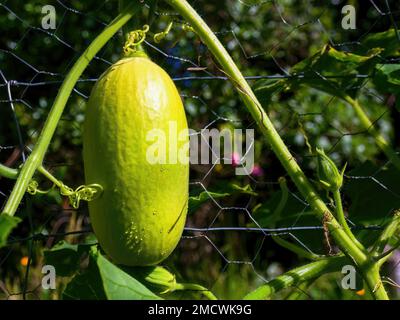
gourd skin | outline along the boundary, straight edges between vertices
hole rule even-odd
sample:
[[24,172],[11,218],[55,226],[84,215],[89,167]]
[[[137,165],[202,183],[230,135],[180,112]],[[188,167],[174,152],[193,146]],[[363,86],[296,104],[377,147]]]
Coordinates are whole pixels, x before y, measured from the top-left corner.
[[176,246],[181,236],[186,219],[188,199],[189,164],[180,162],[172,164],[150,164],[146,158],[147,148],[155,142],[145,140],[149,130],[158,129],[165,133],[167,140],[167,158],[170,144],[177,143],[178,150],[188,144],[188,135],[181,136],[169,131],[170,122],[176,123],[178,133],[187,129],[187,122],[181,98],[172,80],[166,72],[146,57],[123,58],[113,65],[102,75],[93,88],[87,107],[83,135],[83,153],[86,184],[97,183],[103,187],[103,193],[99,198],[89,202],[89,212],[92,226],[101,246],[115,263],[131,266],[155,265],[169,256]]

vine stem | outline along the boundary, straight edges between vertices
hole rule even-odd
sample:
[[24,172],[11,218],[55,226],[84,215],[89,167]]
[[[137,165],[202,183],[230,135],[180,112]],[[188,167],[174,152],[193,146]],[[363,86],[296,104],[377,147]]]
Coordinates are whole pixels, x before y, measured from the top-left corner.
[[[4,165],[0,164],[0,176],[3,177],[11,179],[17,180],[20,172],[18,169],[11,168]],[[62,187],[63,185],[61,181],[59,180],[54,176],[46,169],[41,165],[37,168],[38,173],[39,172],[56,186],[58,187]]]
[[322,221],[327,221],[327,225],[330,233],[341,250],[354,261],[355,264],[364,272],[372,271],[368,276],[364,274],[364,278],[369,284],[370,291],[376,299],[388,299],[387,295],[383,286],[376,286],[376,283],[380,282],[379,274],[372,270],[361,267],[369,263],[369,258],[363,251],[358,248],[352,240],[346,233],[317,193],[312,185],[291,154],[247,82],[238,68],[224,47],[209,27],[205,22],[186,0],[163,0],[171,6],[188,22],[196,33],[207,46],[222,67],[227,76],[234,84],[245,105],[270,145],[275,154],[301,193],[312,208],[317,216]]
[[52,138],[69,97],[76,83],[83,72],[90,62],[100,50],[108,41],[136,12],[140,7],[138,2],[132,0],[108,26],[100,33],[79,58],[67,75],[62,85],[44,125],[44,127],[33,150],[20,171],[15,185],[2,213],[12,216],[14,215],[35,172],[42,164],[43,159]]
[[350,237],[360,250],[365,250],[364,246],[358,241],[352,232],[346,220],[346,218],[344,212],[342,203],[340,190],[337,190],[333,191],[333,197],[335,202],[336,210],[336,216],[339,222],[343,228],[346,234]]
[[6,166],[2,164],[0,164],[0,177],[4,177],[10,179],[17,179],[19,172],[17,169],[14,169]]
[[310,281],[317,278],[322,275],[332,272],[340,271],[343,266],[344,265],[349,263],[349,259],[345,256],[334,257],[328,258],[307,264],[303,266],[296,268],[281,275],[261,286],[244,297],[245,300],[258,300],[270,298],[272,294],[276,293],[283,289],[301,284],[301,283]]

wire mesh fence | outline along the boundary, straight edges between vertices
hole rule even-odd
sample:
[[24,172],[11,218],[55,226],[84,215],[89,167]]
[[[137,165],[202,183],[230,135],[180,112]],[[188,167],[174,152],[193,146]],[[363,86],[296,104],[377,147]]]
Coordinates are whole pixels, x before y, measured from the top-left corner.
[[[354,109],[338,97],[308,85],[307,79],[335,90],[342,90],[341,79],[346,78],[346,91],[357,90],[360,103],[366,107],[373,127],[396,147],[399,143],[399,118],[394,94],[382,94],[370,80],[375,69],[357,70],[337,70],[337,74],[324,74],[313,60],[306,71],[297,72],[292,67],[324,49],[368,56],[364,40],[373,34],[392,29],[400,43],[396,22],[400,12],[399,4],[394,1],[371,1],[356,4],[356,29],[343,29],[343,1],[333,1],[322,4],[312,1],[254,1],[228,0],[217,3],[210,1],[193,1],[193,5],[209,24],[237,63],[251,85],[275,85],[282,81],[282,85],[268,95],[264,107],[297,161],[311,178],[315,179],[316,159],[312,149],[319,145],[342,167],[346,162],[344,206],[348,214],[348,224],[367,241],[376,237],[400,203],[400,193],[392,166],[375,143],[370,128],[363,128]],[[190,126],[201,139],[206,129],[255,129],[255,165],[247,176],[235,176],[235,163],[227,163],[222,156],[216,163],[191,165],[190,181],[191,201],[187,223],[180,244],[166,263],[181,276],[201,282],[224,298],[240,298],[248,291],[303,261],[275,243],[272,238],[280,236],[315,255],[329,255],[332,248],[323,224],[310,216],[311,207],[295,188],[266,141],[257,132],[255,123],[246,111],[235,92],[235,86],[221,69],[205,46],[175,11],[161,4],[154,14],[155,21],[151,28],[160,33],[172,21],[174,27],[159,44],[149,37],[143,44],[149,55],[171,75],[181,93]],[[34,147],[51,106],[69,69],[94,37],[118,14],[117,1],[0,1],[1,36],[0,41],[0,131],[0,160],[4,165],[16,168],[24,162]],[[0,251],[0,296],[4,299],[36,299],[59,298],[60,292],[45,291],[41,286],[42,251],[62,240],[72,243],[83,243],[93,235],[85,203],[75,210],[55,189],[44,195],[26,196],[17,214],[24,220]],[[85,105],[93,85],[103,71],[120,57],[124,37],[121,30],[96,56],[75,86],[44,162],[44,166],[65,183],[73,188],[84,183],[81,149]],[[396,295],[400,279],[400,255],[395,251],[385,272],[386,281]],[[286,179],[288,189],[281,220],[272,222],[265,218],[276,210],[284,192],[279,181],[282,176]],[[45,29],[41,24],[45,15],[41,8],[52,5],[56,13],[56,28]],[[333,298],[332,294],[319,290],[327,284],[321,283],[307,289],[298,288],[309,298]],[[14,181],[0,178],[0,200],[5,204],[12,190]],[[395,64],[398,59],[377,54],[380,64]],[[339,287],[340,276],[327,279],[330,286]],[[47,181],[38,179],[42,189],[51,188]],[[289,83],[306,83],[292,90]],[[332,199],[326,197],[327,206],[333,207]],[[67,279],[61,279],[59,285],[62,289]]]

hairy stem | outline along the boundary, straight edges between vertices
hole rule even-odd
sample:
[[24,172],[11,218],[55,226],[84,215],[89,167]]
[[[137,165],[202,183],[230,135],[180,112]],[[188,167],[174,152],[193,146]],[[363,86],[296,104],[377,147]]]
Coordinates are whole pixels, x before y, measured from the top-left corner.
[[336,209],[336,216],[340,224],[343,228],[345,232],[352,240],[357,246],[360,250],[365,250],[364,246],[357,240],[347,223],[347,221],[344,212],[341,197],[340,190],[335,190],[337,191],[333,191],[333,195],[335,203]]
[[299,285],[301,283],[313,280],[324,274],[332,272],[340,271],[343,266],[344,265],[349,263],[349,259],[343,255],[338,257],[334,257],[328,258],[314,262],[308,264],[294,269],[279,276],[258,288],[244,297],[247,300],[258,300],[270,298],[273,294],[278,292],[283,289],[290,287]]
[[361,270],[368,287],[373,296],[376,300],[388,300],[389,298],[382,282],[379,270],[380,267],[376,262],[369,267],[363,268]]
[[26,161],[20,172],[11,194],[3,210],[2,214],[14,215],[21,201],[29,183],[36,170],[42,163],[44,157],[57,126],[68,99],[76,83],[83,72],[90,62],[111,37],[128,21],[140,7],[136,1],[131,1],[129,5],[111,22],[89,46],[83,53],[66,76],[45,123],[37,143],[29,157]]
[[366,256],[352,241],[342,229],[330,211],[314,189],[310,182],[305,175],[288,149],[251,89],[249,85],[228,53],[216,36],[194,9],[188,4],[186,0],[164,0],[169,4],[185,18],[201,39],[208,47],[220,64],[226,74],[231,80],[237,89],[248,110],[255,120],[259,128],[270,144],[274,152],[306,200],[311,206],[316,214],[321,220],[328,215],[329,219],[329,228],[332,235],[342,250],[356,261],[361,262],[366,261]]
[[[236,65],[224,47],[209,27],[194,9],[190,5],[186,0],[164,0],[170,5],[188,22],[196,33],[207,46],[222,67],[225,73],[233,83],[248,110],[256,122],[260,130],[266,138],[275,154],[301,193],[312,208],[317,217],[323,221],[328,228],[331,235],[336,243],[345,254],[352,259],[357,266],[364,266],[369,263],[369,258],[353,241],[346,233],[325,204],[303,172],[281,138],[271,121],[254,94],[249,85]],[[370,283],[380,281],[379,274],[373,270],[360,267],[364,277]],[[375,298],[379,299],[388,298],[382,293],[383,287],[381,285],[378,291],[374,291],[369,287]],[[364,272],[372,271],[370,275],[364,274]]]
[[284,300],[302,300],[307,299],[308,295],[306,291],[312,284],[313,283],[315,279],[310,279],[312,280],[305,281],[301,283],[297,286],[294,289],[290,294],[288,294]]

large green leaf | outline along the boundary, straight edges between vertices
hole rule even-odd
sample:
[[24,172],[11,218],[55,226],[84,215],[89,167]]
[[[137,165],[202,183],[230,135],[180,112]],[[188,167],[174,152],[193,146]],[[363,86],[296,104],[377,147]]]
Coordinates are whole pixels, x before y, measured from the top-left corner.
[[255,83],[254,88],[253,86],[254,91],[257,96],[258,99],[262,102],[264,106],[268,106],[272,99],[274,95],[278,94],[286,89],[288,89],[288,85],[286,81],[284,80],[264,79]]
[[363,56],[337,50],[327,44],[323,49],[311,57],[304,60],[294,66],[291,72],[295,77],[288,79],[294,86],[302,85],[306,85],[327,93],[344,99],[348,96],[355,96],[365,78],[358,78],[358,74],[369,74],[379,60],[378,56],[382,50],[378,48],[370,50],[367,55]]
[[398,56],[400,52],[400,45],[399,36],[397,35],[397,31],[393,29],[388,30],[383,32],[370,34],[362,40],[360,45],[355,47],[354,50],[355,53],[361,55],[366,55],[371,49],[376,48],[381,48],[382,50],[380,56],[384,57],[393,56]]
[[12,231],[21,221],[21,219],[17,217],[8,215],[6,214],[1,214],[0,217],[0,248],[6,245],[8,237]]
[[[378,90],[384,93],[390,93],[398,95],[400,92],[400,64],[378,64],[376,68],[375,74],[373,78],[373,81]],[[400,103],[399,99],[396,99],[396,106],[400,111]]]
[[141,283],[119,268],[113,264],[100,254],[97,252],[96,260],[106,295],[109,300],[159,300],[160,298],[154,294]]
[[299,86],[303,85],[311,87],[337,97],[344,99],[348,96],[354,97],[365,80],[365,77],[359,77],[360,74],[365,75],[369,74],[380,60],[379,56],[383,49],[379,48],[374,48],[370,50],[364,56],[338,50],[326,44],[322,49],[312,56],[303,60],[292,67],[291,72],[292,77],[274,82],[271,80],[261,80],[255,84],[255,90],[257,95],[265,106],[267,105],[273,95],[283,90],[290,88],[294,90]]
[[63,298],[68,299],[85,299],[95,300],[99,299],[120,300],[156,300],[161,299],[133,277],[117,266],[113,264],[102,255],[96,248],[92,247],[90,253],[89,267],[82,273],[74,277],[65,290],[63,294]]

